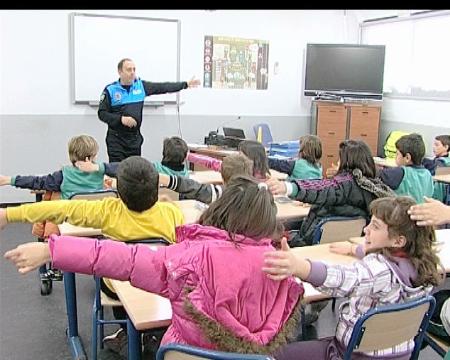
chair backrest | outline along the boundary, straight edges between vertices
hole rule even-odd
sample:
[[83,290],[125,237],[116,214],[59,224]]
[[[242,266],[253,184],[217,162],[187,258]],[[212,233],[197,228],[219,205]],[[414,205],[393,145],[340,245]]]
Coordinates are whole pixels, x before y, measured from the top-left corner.
[[261,123],[253,126],[253,129],[255,134],[256,140],[260,142],[266,147],[270,144],[269,143],[273,142],[273,140],[269,125],[266,123]]
[[351,237],[360,237],[366,224],[366,219],[362,217],[345,217],[335,216],[333,217],[328,217],[320,221],[316,226],[313,236],[312,244],[321,244],[347,240]]
[[415,343],[411,359],[417,359],[427,326],[435,308],[435,300],[433,296],[427,296],[404,303],[382,306],[370,310],[359,318],[355,325],[348,345],[344,356],[344,360],[350,360],[353,351],[366,352],[390,348],[413,339]]
[[78,200],[100,200],[107,197],[118,197],[118,194],[116,190],[112,189],[105,189],[103,190],[90,191],[84,192],[80,192],[72,194],[69,199]]
[[172,243],[167,240],[163,238],[147,238],[143,239],[135,239],[126,241],[127,244],[134,244],[138,243],[145,244],[156,244],[169,245]]
[[159,347],[156,357],[156,360],[194,360],[203,359],[226,360],[273,360],[274,358],[267,355],[234,353],[212,350],[181,344],[168,344]]

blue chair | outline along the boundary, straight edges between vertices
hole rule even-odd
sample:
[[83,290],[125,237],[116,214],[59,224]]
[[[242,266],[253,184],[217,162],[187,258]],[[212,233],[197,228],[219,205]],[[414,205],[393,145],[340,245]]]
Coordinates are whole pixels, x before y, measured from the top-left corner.
[[341,241],[345,241],[352,237],[360,237],[363,232],[363,228],[367,225],[367,220],[363,217],[353,217],[331,216],[323,219],[317,224],[313,234],[312,244],[321,244]]
[[[100,277],[95,277],[95,296],[92,315],[92,330],[91,345],[92,343],[91,356],[92,360],[97,360],[97,347],[103,348],[104,329],[104,325],[116,324],[121,325],[127,324],[127,319],[119,320],[120,319],[108,320],[104,320],[104,306],[122,306],[122,303],[118,300],[113,299],[109,297],[101,291]],[[143,244],[153,244],[168,245],[171,243],[162,238],[150,238],[146,239],[129,240],[124,243],[128,244],[134,244],[138,243]]]
[[273,142],[273,140],[269,125],[266,123],[261,123],[253,126],[253,128],[255,135],[255,137],[258,141],[258,134],[261,128],[262,137],[261,141],[264,146],[264,147],[268,147],[269,143]]
[[441,357],[445,357],[448,353],[450,358],[450,343],[448,343],[433,334],[429,332],[427,332],[424,336],[424,341],[429,344],[432,349],[438,353]]
[[203,359],[226,360],[274,360],[274,358],[267,355],[234,353],[212,350],[181,344],[176,344],[174,343],[161,346],[156,355],[156,360],[188,360]]
[[418,358],[422,342],[430,319],[433,313],[435,306],[435,300],[433,296],[426,296],[421,298],[404,303],[382,306],[370,310],[359,318],[355,325],[346,350],[343,357],[344,360],[350,360],[354,351],[365,352],[389,348],[407,341],[414,338],[414,348],[410,358],[414,360]]

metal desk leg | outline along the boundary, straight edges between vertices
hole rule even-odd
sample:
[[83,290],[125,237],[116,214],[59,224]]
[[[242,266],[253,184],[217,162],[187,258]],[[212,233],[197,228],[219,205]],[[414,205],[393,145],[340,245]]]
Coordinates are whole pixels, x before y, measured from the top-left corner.
[[64,272],[64,284],[65,290],[66,308],[68,319],[68,343],[73,359],[80,360],[85,360],[87,359],[85,351],[78,333],[77,312],[76,288],[75,281],[75,274],[70,272]]
[[128,347],[128,360],[140,360],[141,358],[141,351],[142,353],[141,344],[141,338],[140,333],[134,326],[132,322],[127,315],[127,325]]

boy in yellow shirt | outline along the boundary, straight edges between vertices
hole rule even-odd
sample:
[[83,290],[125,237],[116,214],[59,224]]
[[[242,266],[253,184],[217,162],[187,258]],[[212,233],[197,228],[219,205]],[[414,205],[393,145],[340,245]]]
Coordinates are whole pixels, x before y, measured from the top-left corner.
[[[117,187],[119,198],[111,197],[93,201],[87,200],[66,200],[42,202],[0,209],[0,229],[12,222],[34,222],[46,220],[59,224],[65,221],[77,226],[89,227],[101,229],[104,235],[122,241],[156,237],[165,239],[171,242],[175,243],[175,227],[184,223],[184,216],[180,209],[175,205],[169,202],[158,202],[159,175],[152,164],[147,160],[139,156],[132,156],[122,161],[119,165],[117,171]],[[109,282],[101,282],[102,289],[108,296],[118,299]],[[125,318],[123,307],[113,307],[115,318]]]

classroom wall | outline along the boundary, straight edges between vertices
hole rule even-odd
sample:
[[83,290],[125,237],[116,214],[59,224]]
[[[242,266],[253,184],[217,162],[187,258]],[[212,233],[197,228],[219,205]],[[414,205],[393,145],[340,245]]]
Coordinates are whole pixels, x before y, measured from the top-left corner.
[[[85,133],[95,136],[100,145],[99,159],[107,161],[104,139],[107,126],[98,120],[95,107],[70,103],[69,54],[69,12],[74,12],[181,19],[181,79],[189,79],[194,75],[202,80],[204,35],[222,35],[269,40],[269,89],[264,91],[225,90],[197,88],[182,91],[181,96],[183,103],[178,114],[174,106],[159,108],[145,107],[142,131],[144,136],[143,155],[151,160],[160,160],[163,138],[181,133],[187,142],[202,142],[207,133],[224,124],[243,128],[248,138],[254,138],[252,125],[259,122],[269,122],[275,141],[291,140],[309,132],[310,99],[302,96],[304,50],[307,42],[356,42],[358,34],[355,18],[341,10],[225,10],[215,11],[193,10],[72,10],[0,11],[0,38],[1,42],[0,71],[0,105],[0,174],[44,174],[54,171],[67,162],[67,141],[74,135]],[[0,203],[34,201],[28,190],[1,187],[0,192]],[[279,62],[279,74],[274,76],[273,67],[275,62]],[[111,82],[118,77],[116,69],[111,69]],[[142,39],[143,47],[152,39]],[[136,64],[138,72],[146,64]]]
[[[69,56],[69,13],[74,11],[91,13],[181,19],[181,79],[189,79],[194,75],[202,80],[203,42],[204,35],[234,36],[270,40],[269,69],[269,89],[264,91],[225,90],[200,88],[181,91],[182,104],[178,115],[175,106],[159,108],[145,107],[142,131],[144,135],[143,155],[151,160],[160,160],[163,137],[180,134],[189,142],[201,142],[208,132],[225,124],[243,128],[249,139],[254,136],[252,126],[258,122],[269,122],[275,141],[291,140],[309,132],[311,98],[302,96],[305,45],[309,42],[338,43],[354,43],[358,42],[359,20],[391,14],[396,10],[227,10],[214,11],[194,10],[55,10],[9,11],[3,10],[0,16],[0,174],[45,174],[58,169],[67,162],[67,141],[76,134],[86,133],[96,137],[100,145],[99,159],[107,161],[104,139],[107,126],[98,120],[95,107],[70,103]],[[431,155],[431,143],[435,135],[450,132],[447,116],[450,112],[450,101],[413,100],[384,98],[381,118],[380,148],[390,130],[421,131],[427,146],[427,155]],[[0,203],[34,201],[28,190],[1,187],[0,192]],[[279,63],[279,73],[275,76],[273,69],[275,61]],[[116,69],[111,69],[111,81],[117,78]],[[143,47],[152,39],[142,39]],[[138,70],[146,64],[136,64]]]
[[[382,147],[390,131],[395,130],[400,130],[419,133],[423,136],[426,146],[426,156],[432,156],[432,145],[435,135],[450,134],[450,124],[449,120],[450,108],[450,101],[437,100],[439,101],[420,99],[412,99],[384,97],[381,118],[379,155],[382,155]],[[387,10],[356,10],[351,12],[357,23],[370,19],[382,18],[382,17],[407,15],[415,10],[398,10],[391,9]]]

